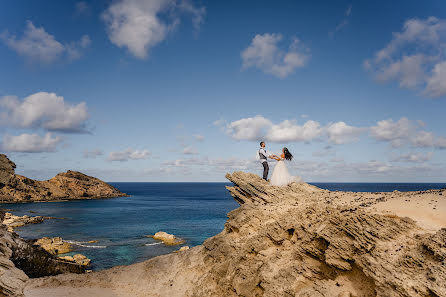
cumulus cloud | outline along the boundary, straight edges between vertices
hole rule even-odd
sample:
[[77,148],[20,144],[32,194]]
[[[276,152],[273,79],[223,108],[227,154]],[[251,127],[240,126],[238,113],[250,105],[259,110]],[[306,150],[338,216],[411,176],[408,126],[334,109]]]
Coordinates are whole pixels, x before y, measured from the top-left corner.
[[32,63],[49,64],[61,59],[74,60],[80,58],[84,50],[89,47],[91,41],[89,35],[83,35],[80,40],[67,43],[62,43],[56,40],[54,36],[46,32],[43,27],[35,27],[31,21],[27,21],[26,28],[22,37],[18,38],[12,34],[12,36],[7,32],[3,32],[0,37],[10,49],[14,50],[18,55],[22,56]]
[[428,152],[425,154],[418,152],[410,152],[406,154],[396,155],[394,154],[391,159],[392,161],[397,162],[409,162],[422,163],[431,160],[432,156],[433,156],[433,152]]
[[179,24],[180,20],[177,13],[188,13],[192,15],[194,27],[197,29],[203,21],[205,13],[205,9],[195,7],[190,1],[162,0],[119,0],[114,2],[102,13],[102,18],[106,25],[109,39],[112,43],[121,48],[126,48],[134,56],[138,58],[143,59],[147,57],[151,49],[163,41],[169,33]]
[[349,142],[356,141],[359,139],[359,135],[366,129],[360,128],[347,125],[346,123],[341,121],[336,123],[331,124],[326,127],[326,131],[330,142],[337,144],[343,144]]
[[309,49],[303,46],[298,38],[293,38],[291,43],[288,48],[282,48],[278,46],[284,37],[280,34],[274,33],[270,34],[266,33],[262,35],[259,34],[254,37],[250,45],[241,53],[242,63],[242,69],[245,69],[253,67],[262,70],[264,73],[271,74],[280,78],[286,77],[294,73],[296,69],[300,68],[306,65],[311,56]]
[[342,122],[334,123],[324,127],[319,122],[311,120],[307,120],[303,125],[299,125],[296,120],[285,120],[277,124],[275,124],[270,120],[258,115],[251,118],[245,118],[228,123],[225,128],[225,132],[233,138],[237,140],[244,140],[257,141],[264,140],[272,142],[308,142],[320,138],[324,135],[328,135],[329,139],[332,143],[339,144],[355,140],[364,129],[350,126]]
[[230,123],[226,125],[226,133],[230,135],[233,138],[237,140],[247,140],[256,141],[260,140],[265,137],[267,129],[272,126],[272,122],[268,119],[267,119],[262,116],[258,115],[252,118],[244,118]]
[[318,122],[310,120],[306,121],[303,125],[298,125],[296,121],[292,120],[285,120],[278,124],[271,125],[265,137],[266,141],[277,142],[282,142],[301,141],[308,142],[317,138],[323,133],[323,129]]
[[58,96],[54,93],[39,92],[26,97],[21,101],[15,96],[6,96],[0,99],[0,124],[3,125],[21,128],[42,128],[51,131],[55,131],[69,133],[83,133],[87,132],[86,127],[86,122],[89,117],[85,101],[75,105],[65,102],[63,96]]
[[124,162],[130,160],[142,160],[146,159],[151,155],[150,151],[146,150],[135,150],[131,148],[121,151],[111,152],[107,158],[108,161],[119,161]]
[[444,148],[445,143],[442,141],[445,138],[437,137],[431,132],[420,130],[425,127],[418,125],[404,117],[395,122],[391,119],[378,121],[376,126],[370,127],[371,136],[375,139],[381,141],[389,142],[392,147],[400,147],[404,145],[411,145],[414,147],[425,147]]
[[54,152],[58,144],[62,141],[61,137],[52,137],[52,134],[48,132],[43,137],[36,134],[27,134],[25,133],[17,136],[7,135],[9,134],[4,135],[2,140],[1,145],[2,150],[9,152],[24,152],[29,153],[50,152]]
[[416,18],[407,20],[403,26],[402,31],[393,33],[393,38],[384,48],[376,52],[373,58],[364,61],[364,67],[370,71],[378,81],[397,81],[400,87],[415,90],[422,90],[424,94],[433,97],[438,97],[446,94],[446,21],[434,17],[430,17],[426,19],[420,19]]
[[86,158],[90,158],[95,159],[96,157],[104,155],[104,154],[103,150],[97,149],[91,151],[85,150],[83,153],[83,157]]

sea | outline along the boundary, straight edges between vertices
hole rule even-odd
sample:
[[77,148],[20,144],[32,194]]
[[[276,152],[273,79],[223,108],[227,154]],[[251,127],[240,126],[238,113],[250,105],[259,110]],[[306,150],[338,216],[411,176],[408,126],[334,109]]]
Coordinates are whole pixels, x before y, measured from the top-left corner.
[[[0,208],[7,209],[16,215],[36,215],[51,216],[56,218],[42,223],[24,226],[14,230],[23,238],[30,239],[59,236],[72,243],[74,251],[66,255],[82,253],[92,260],[91,270],[100,270],[119,265],[127,265],[145,260],[160,255],[174,252],[184,245],[191,247],[202,244],[206,239],[222,232],[227,218],[227,213],[239,206],[225,188],[229,183],[160,183],[116,182],[111,184],[121,191],[131,196],[94,200],[79,200],[60,202],[21,203],[13,204],[0,204]],[[446,183],[311,183],[319,187],[334,191],[372,192],[413,191],[446,188]],[[159,231],[164,231],[184,240],[185,244],[174,246],[167,246],[149,236]]]

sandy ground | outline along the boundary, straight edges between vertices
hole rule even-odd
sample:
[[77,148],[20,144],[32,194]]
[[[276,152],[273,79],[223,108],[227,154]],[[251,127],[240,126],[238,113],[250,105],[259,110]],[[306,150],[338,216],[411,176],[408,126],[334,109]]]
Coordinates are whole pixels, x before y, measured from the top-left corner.
[[85,297],[89,296],[94,297],[92,296],[101,297],[108,297],[123,296],[121,295],[117,295],[112,289],[95,287],[71,288],[73,287],[57,287],[53,288],[35,288],[29,291],[25,289],[25,296],[31,296],[54,297]]
[[421,228],[431,231],[436,231],[441,228],[446,228],[446,196],[442,195],[441,196],[433,194],[415,194],[413,195],[404,195],[390,199],[386,201],[377,203],[373,207],[377,212],[382,213],[392,214],[403,217],[409,217],[415,220]]

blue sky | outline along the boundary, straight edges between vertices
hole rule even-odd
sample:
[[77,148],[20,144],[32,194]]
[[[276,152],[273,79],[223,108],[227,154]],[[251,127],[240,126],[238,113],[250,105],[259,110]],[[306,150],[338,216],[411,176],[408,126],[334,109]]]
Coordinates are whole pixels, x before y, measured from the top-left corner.
[[278,153],[286,145],[296,158],[289,164],[290,171],[308,181],[444,182],[446,175],[446,137],[444,113],[446,109],[446,3],[442,1],[289,1],[276,2],[265,1],[118,0],[114,1],[1,1],[0,9],[0,149],[18,164],[17,173],[39,179],[48,179],[60,171],[78,170],[108,181],[224,181],[224,174],[238,169],[259,173],[262,169],[255,157],[259,140],[266,140],[269,151]]

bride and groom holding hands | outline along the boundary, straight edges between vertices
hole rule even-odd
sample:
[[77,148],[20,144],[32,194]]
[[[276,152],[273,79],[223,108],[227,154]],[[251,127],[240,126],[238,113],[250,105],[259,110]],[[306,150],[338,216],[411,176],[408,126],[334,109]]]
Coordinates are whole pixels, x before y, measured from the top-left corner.
[[285,186],[291,183],[296,182],[300,182],[301,178],[297,176],[291,176],[289,173],[284,161],[291,161],[293,157],[289,151],[285,146],[282,150],[282,154],[279,156],[272,154],[268,153],[265,148],[265,142],[261,141],[260,144],[259,155],[261,164],[262,164],[264,169],[263,174],[263,179],[267,181],[269,171],[268,158],[278,161],[274,168],[270,181],[270,185],[281,186]]

